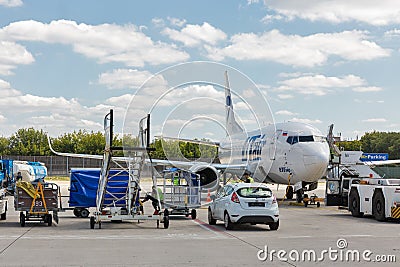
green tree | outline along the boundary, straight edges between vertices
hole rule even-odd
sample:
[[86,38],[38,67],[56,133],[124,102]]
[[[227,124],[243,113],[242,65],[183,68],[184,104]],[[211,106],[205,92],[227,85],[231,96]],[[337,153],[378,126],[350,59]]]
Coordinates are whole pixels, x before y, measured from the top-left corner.
[[25,129],[20,129],[14,134],[9,138],[9,150],[10,154],[15,155],[25,155],[29,156],[36,155],[49,155],[50,153],[47,141],[47,136],[43,130],[36,130],[33,128],[27,128]]
[[8,155],[10,154],[9,149],[9,142],[8,138],[2,137],[0,137],[0,155]]

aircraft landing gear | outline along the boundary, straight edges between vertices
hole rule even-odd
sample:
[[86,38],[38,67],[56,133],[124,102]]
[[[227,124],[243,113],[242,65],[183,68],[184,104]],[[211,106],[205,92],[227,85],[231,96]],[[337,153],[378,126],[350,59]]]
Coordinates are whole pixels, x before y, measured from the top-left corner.
[[291,200],[293,199],[294,189],[293,191],[293,186],[287,186],[286,191],[286,199]]
[[304,190],[302,189],[300,189],[296,191],[296,202],[298,203],[302,203],[303,200],[305,196],[304,194]]

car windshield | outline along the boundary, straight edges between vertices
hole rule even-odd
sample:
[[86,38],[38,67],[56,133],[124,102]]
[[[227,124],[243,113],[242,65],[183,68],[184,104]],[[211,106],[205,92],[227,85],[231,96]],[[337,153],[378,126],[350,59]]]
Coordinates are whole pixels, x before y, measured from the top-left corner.
[[237,192],[239,196],[247,198],[252,198],[263,197],[263,198],[272,196],[272,192],[270,189],[263,187],[245,187],[238,189]]

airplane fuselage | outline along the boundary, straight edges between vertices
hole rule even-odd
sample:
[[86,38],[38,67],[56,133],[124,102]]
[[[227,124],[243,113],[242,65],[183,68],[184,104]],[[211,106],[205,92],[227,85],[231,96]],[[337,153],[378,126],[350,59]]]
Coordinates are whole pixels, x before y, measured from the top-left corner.
[[[254,179],[259,182],[269,182],[283,184],[293,184],[301,182],[313,183],[325,175],[329,160],[329,147],[325,137],[321,133],[318,129],[308,124],[292,122],[272,124],[259,130],[245,133],[239,133],[232,135],[222,142],[219,151],[219,157],[222,164],[246,164]],[[239,171],[232,168],[229,172],[239,175],[243,174],[243,170]]]

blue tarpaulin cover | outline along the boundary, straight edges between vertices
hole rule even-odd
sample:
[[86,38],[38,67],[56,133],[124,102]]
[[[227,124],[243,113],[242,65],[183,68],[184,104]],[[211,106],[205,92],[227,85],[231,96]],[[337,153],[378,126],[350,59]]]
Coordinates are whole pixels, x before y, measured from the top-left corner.
[[[96,207],[96,196],[100,174],[100,168],[92,168],[88,169],[71,169],[70,180],[70,190],[69,207]],[[113,181],[112,186],[117,188],[112,188],[108,187],[107,190],[115,196],[118,197],[123,197],[126,192],[128,180],[128,172],[124,171],[110,169],[109,181]],[[120,200],[115,204],[124,204],[126,200]],[[106,205],[110,203],[110,200],[105,200],[104,203]],[[112,197],[108,194],[106,194],[105,198]],[[117,176],[113,176],[117,174]]]

